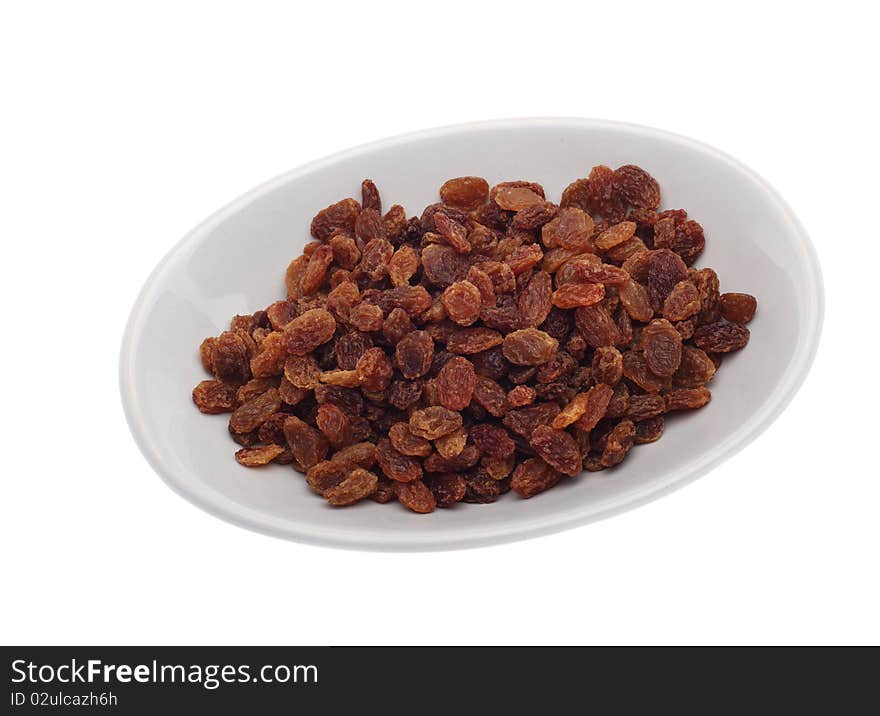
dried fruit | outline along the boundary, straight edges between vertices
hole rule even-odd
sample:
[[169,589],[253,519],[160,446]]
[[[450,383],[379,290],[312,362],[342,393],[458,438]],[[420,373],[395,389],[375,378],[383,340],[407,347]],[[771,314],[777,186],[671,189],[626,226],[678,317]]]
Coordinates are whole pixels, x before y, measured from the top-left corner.
[[461,475],[454,473],[443,473],[441,474],[432,474],[425,477],[424,482],[430,490],[435,499],[437,507],[448,507],[462,500],[466,494],[467,488],[467,484],[465,480]]
[[515,387],[508,393],[507,398],[508,403],[511,407],[516,408],[524,406],[533,403],[536,397],[536,393],[534,389],[528,386],[520,385]]
[[430,368],[434,352],[434,341],[426,331],[413,331],[402,338],[396,345],[395,354],[397,365],[404,377],[410,379],[418,378],[426,374]]
[[654,312],[647,290],[643,285],[632,279],[630,279],[619,286],[618,293],[620,301],[630,317],[634,320],[645,323],[649,321],[653,318]]
[[455,331],[449,336],[446,346],[449,352],[462,355],[468,355],[481,352],[502,344],[503,339],[499,331],[481,327],[462,329]]
[[252,376],[249,363],[248,346],[242,334],[238,332],[226,331],[219,336],[214,343],[211,359],[214,374],[219,380],[229,383],[244,383]]
[[663,316],[670,321],[676,322],[681,321],[696,315],[700,312],[701,306],[700,295],[695,285],[690,280],[684,280],[676,284],[665,300],[663,306]]
[[332,506],[345,506],[353,504],[370,495],[375,491],[378,485],[378,477],[373,473],[361,468],[357,468],[348,473],[343,480],[325,491],[324,496]]
[[468,435],[467,431],[463,428],[459,428],[450,433],[434,440],[434,445],[439,455],[446,459],[451,459],[461,454],[465,447],[467,441]]
[[460,414],[447,409],[441,406],[433,406],[420,410],[416,410],[411,414],[409,422],[410,428],[413,433],[428,440],[434,440],[450,433],[462,426],[462,419]]
[[540,365],[549,361],[557,351],[559,345],[558,340],[543,331],[533,328],[526,328],[508,334],[503,341],[503,352],[506,359],[516,365]]
[[442,298],[444,306],[450,319],[459,325],[468,326],[474,323],[480,314],[481,302],[481,294],[475,285],[465,280],[454,283],[445,289]]
[[568,283],[561,286],[553,293],[552,300],[553,305],[565,309],[569,309],[584,306],[589,306],[599,302],[605,297],[605,287],[600,283],[596,284],[590,283]]
[[284,423],[283,430],[291,450],[296,460],[306,470],[324,460],[328,451],[328,441],[323,435],[296,416],[289,416]]
[[201,412],[208,414],[216,414],[233,411],[236,405],[237,386],[228,384],[218,380],[203,380],[195,387],[192,394],[193,401]]
[[634,444],[639,445],[651,443],[656,441],[662,436],[665,422],[663,416],[658,416],[648,419],[639,421],[635,425],[635,431]]
[[617,348],[608,346],[598,348],[594,351],[591,369],[592,376],[596,383],[603,383],[613,387],[620,381],[623,376],[623,366],[622,355]]
[[656,319],[647,325],[642,332],[641,338],[643,353],[649,369],[657,376],[666,377],[672,376],[678,368],[681,360],[682,342],[681,334],[665,319]]
[[343,199],[319,212],[311,222],[311,234],[317,239],[324,241],[328,239],[334,234],[338,232],[353,234],[356,220],[361,208],[359,203],[353,199]]
[[634,165],[624,165],[614,171],[611,180],[614,191],[619,192],[632,207],[654,209],[658,207],[660,202],[660,188],[655,179],[643,169]]
[[561,473],[539,458],[529,458],[517,466],[512,475],[510,486],[512,490],[524,498],[529,498],[554,486],[562,477]]
[[286,325],[282,334],[283,348],[288,354],[299,355],[305,355],[331,339],[336,329],[336,323],[332,315],[326,309],[316,308],[307,311]]
[[749,294],[739,293],[724,293],[719,298],[719,305],[721,314],[723,318],[733,323],[744,324],[751,321],[756,311],[757,305],[755,297]]
[[265,465],[272,461],[284,452],[286,449],[279,445],[268,445],[249,448],[243,448],[235,452],[235,457],[238,463],[247,467],[256,467]]
[[572,476],[576,475],[582,470],[581,455],[576,442],[567,432],[554,429],[547,425],[539,425],[533,430],[528,442],[538,455],[542,459],[552,467],[562,473]]
[[235,409],[230,418],[230,428],[232,432],[240,434],[247,433],[257,429],[263,422],[280,409],[281,401],[277,389],[270,389]]
[[654,311],[658,313],[662,311],[666,298],[677,284],[687,278],[687,267],[682,259],[669,249],[659,249],[652,252],[648,261],[647,274],[647,282],[648,292]]
[[750,330],[744,326],[734,323],[717,322],[698,327],[694,332],[693,337],[694,344],[705,351],[716,353],[725,353],[739,350],[746,346],[750,337]]
[[318,428],[328,440],[333,448],[337,449],[351,442],[352,438],[352,429],[349,419],[341,409],[329,402],[318,406],[316,416],[316,424]]
[[388,268],[388,274],[391,281],[394,286],[402,286],[409,285],[409,281],[415,274],[419,267],[419,257],[411,246],[405,245],[396,250],[389,261]]
[[391,361],[382,348],[377,347],[369,349],[358,359],[355,370],[360,383],[364,390],[375,392],[381,391],[389,386],[394,372]]
[[470,438],[476,446],[483,454],[496,458],[504,458],[512,454],[515,448],[515,443],[510,438],[506,430],[500,427],[485,423],[476,425],[469,432]]
[[697,388],[678,388],[665,392],[664,396],[667,412],[696,409],[705,406],[711,399],[711,393],[706,387],[699,387]]
[[470,404],[476,383],[476,375],[472,363],[465,358],[458,356],[453,356],[444,364],[439,373],[436,380],[439,401],[442,406],[450,410],[458,411],[462,410]]
[[432,446],[429,441],[412,433],[408,423],[402,422],[393,424],[388,432],[388,434],[391,444],[396,450],[404,455],[416,457],[426,457],[432,453]]
[[613,225],[603,231],[595,240],[595,247],[601,251],[607,251],[631,239],[635,232],[637,226],[635,222],[629,221],[625,221]]
[[487,202],[489,195],[489,184],[484,178],[467,176],[447,180],[440,188],[440,196],[443,203],[464,210],[472,210]]
[[635,425],[631,420],[625,419],[619,422],[608,434],[602,451],[601,462],[605,467],[610,467],[620,464],[635,443]]
[[388,439],[383,439],[378,442],[376,453],[378,464],[383,474],[388,478],[397,482],[410,482],[421,479],[423,473],[421,463],[411,456],[405,455],[396,450]]
[[492,188],[479,177],[459,177],[442,184],[440,199],[409,220],[401,205],[393,205],[383,217],[379,190],[369,178],[361,183],[361,202],[346,198],[317,213],[311,225],[314,238],[285,270],[286,294],[262,311],[232,316],[228,330],[201,342],[198,359],[212,378],[196,385],[192,399],[202,413],[230,413],[229,434],[240,447],[235,458],[247,467],[276,463],[304,472],[309,486],[336,507],[369,498],[379,504],[399,499],[406,508],[423,513],[458,503],[492,503],[511,489],[526,498],[553,487],[565,475],[603,470],[620,463],[633,446],[654,442],[663,434],[665,413],[700,408],[712,398],[706,386],[719,368],[723,354],[746,346],[757,301],[750,294],[721,293],[718,275],[710,268],[688,268],[705,248],[704,229],[681,209],[659,211],[660,185],[642,168],[598,166],[566,188],[559,206],[547,201],[542,185],[524,181],[503,182]]
[[397,483],[395,487],[398,499],[400,503],[410,510],[417,513],[423,514],[432,512],[436,506],[436,500],[431,490],[420,480],[404,483]]

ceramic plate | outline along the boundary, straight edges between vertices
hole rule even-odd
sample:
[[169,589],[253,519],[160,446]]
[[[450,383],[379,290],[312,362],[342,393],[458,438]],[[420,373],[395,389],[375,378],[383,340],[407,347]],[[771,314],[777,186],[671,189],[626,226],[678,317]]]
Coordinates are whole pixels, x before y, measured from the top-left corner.
[[[121,353],[121,388],[126,415],[136,441],[156,472],[177,492],[213,514],[250,529],[303,542],[359,549],[430,550],[469,547],[520,539],[581,525],[649,501],[708,472],[763,431],[791,400],[810,367],[819,339],[823,308],[822,282],[814,251],[802,226],[778,194],[751,170],[717,150],[686,138],[652,129],[603,121],[568,119],[532,119],[480,123],[429,130],[352,149],[292,171],[253,190],[215,214],[180,241],[153,271],[132,310]],[[284,296],[283,270],[309,239],[309,221],[318,210],[345,196],[359,197],[360,180],[368,176],[378,184],[386,206],[400,202],[411,216],[438,199],[438,188],[448,177],[481,175],[491,183],[524,178],[542,183],[550,200],[558,201],[563,187],[599,163],[613,166],[634,163],[648,170],[661,184],[663,208],[684,207],[705,229],[708,246],[696,265],[716,268],[724,290],[752,293],[760,299],[748,349],[727,357],[711,385],[713,400],[705,409],[671,419],[660,442],[637,448],[618,469],[567,479],[552,490],[526,501],[511,493],[492,505],[464,505],[419,516],[397,504],[381,505],[368,501],[343,509],[332,508],[309,490],[303,477],[288,467],[243,468],[232,459],[235,446],[227,434],[228,415],[204,416],[191,401],[192,387],[205,377],[197,352],[202,338],[223,331],[232,315],[251,313]]]

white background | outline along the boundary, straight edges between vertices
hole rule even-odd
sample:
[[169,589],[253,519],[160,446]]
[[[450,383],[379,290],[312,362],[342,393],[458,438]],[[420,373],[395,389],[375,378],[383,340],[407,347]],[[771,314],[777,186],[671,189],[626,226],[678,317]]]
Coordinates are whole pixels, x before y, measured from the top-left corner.
[[[5,643],[804,643],[880,641],[878,560],[880,491],[876,456],[878,405],[878,200],[877,23],[863,3],[502,2],[375,2],[226,3],[4,3],[0,16],[0,163],[3,335],[0,639]],[[756,442],[705,478],[648,506],[592,526],[517,544],[441,554],[354,553],[297,545],[248,532],[210,517],[172,493],[150,469],[128,434],[117,390],[117,359],[124,323],[142,281],[175,241],[205,216],[253,186],[287,169],[362,142],[420,128],[481,119],[538,115],[600,117],[646,124],[688,135],[735,155],[775,185],[801,218],[817,246],[827,290],[826,324],[815,367],[788,410]]]

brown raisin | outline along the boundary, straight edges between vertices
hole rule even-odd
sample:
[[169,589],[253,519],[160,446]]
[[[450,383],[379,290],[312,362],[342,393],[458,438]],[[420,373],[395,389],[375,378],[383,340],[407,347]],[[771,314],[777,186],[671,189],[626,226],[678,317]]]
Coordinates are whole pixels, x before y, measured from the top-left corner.
[[565,309],[569,309],[584,306],[589,306],[599,302],[605,297],[605,287],[600,283],[596,284],[586,283],[568,283],[561,286],[553,293],[552,300],[553,305]]
[[575,308],[575,323],[579,332],[591,347],[596,348],[607,346],[613,346],[621,343],[622,337],[615,321],[603,305],[600,303],[589,306]]
[[652,306],[655,312],[661,312],[666,298],[677,284],[687,278],[687,267],[680,257],[669,249],[660,249],[652,252],[648,262],[647,279],[647,287]]
[[720,322],[721,321],[698,327],[693,334],[693,341],[696,346],[708,352],[715,353],[726,353],[742,349],[748,343],[750,336],[750,330],[741,324]]
[[624,165],[614,171],[611,178],[611,183],[614,191],[619,192],[632,207],[655,209],[660,205],[660,189],[656,180],[642,168],[634,165]]
[[454,356],[443,365],[436,379],[436,385],[438,392],[438,398],[442,406],[451,410],[461,411],[470,404],[476,383],[476,374],[471,362],[461,356]]
[[540,365],[549,361],[557,351],[559,346],[558,340],[541,330],[534,328],[526,328],[508,334],[503,341],[503,351],[505,358],[513,364],[525,366]]
[[595,240],[595,247],[601,251],[608,251],[629,240],[634,236],[637,224],[631,221],[625,221],[613,225],[606,229],[597,236]]
[[487,181],[480,177],[466,176],[448,180],[440,187],[440,196],[443,203],[464,210],[473,210],[486,202],[489,197],[489,186]]
[[627,351],[623,353],[623,370],[624,376],[630,380],[646,392],[657,392],[671,384],[671,380],[666,377],[659,376],[650,370],[644,355],[635,351]]
[[318,428],[328,440],[333,448],[337,449],[351,442],[352,438],[352,429],[348,418],[340,408],[330,403],[326,403],[317,407],[316,422]]
[[311,222],[311,234],[317,239],[324,241],[339,231],[351,234],[354,232],[355,222],[361,209],[360,205],[356,200],[348,198],[331,205],[319,212]]
[[426,331],[413,331],[405,336],[397,343],[395,351],[396,361],[399,368],[404,377],[411,380],[425,375],[430,369],[434,352],[434,341]]
[[731,322],[741,324],[745,324],[752,320],[756,311],[757,303],[755,297],[749,294],[739,293],[724,293],[719,298],[719,306],[722,317]]
[[379,466],[385,476],[397,482],[410,482],[421,479],[423,473],[421,465],[415,458],[403,454],[394,448],[388,439],[383,439],[378,442],[376,454]]
[[360,383],[364,390],[376,392],[384,390],[389,386],[394,372],[392,364],[382,348],[374,347],[364,352],[358,360],[355,369]]
[[450,459],[460,455],[466,445],[468,434],[464,428],[460,428],[448,434],[434,440],[434,445],[437,451],[443,458]]
[[319,495],[324,496],[326,492],[342,482],[351,470],[351,467],[345,463],[333,461],[320,461],[307,469],[306,476],[307,484]]
[[400,422],[391,426],[388,433],[391,444],[397,451],[404,455],[415,457],[426,457],[431,454],[432,450],[431,443],[427,440],[412,433],[408,423]]
[[322,434],[296,416],[290,416],[285,420],[283,428],[289,446],[296,460],[303,468],[307,469],[324,460],[328,451],[328,441]]
[[230,420],[230,431],[240,434],[247,433],[257,429],[267,419],[273,414],[279,411],[282,403],[277,389],[272,388],[250,400],[237,408],[232,414]]
[[611,467],[619,464],[626,456],[632,447],[635,441],[635,425],[631,420],[623,419],[608,433],[602,453],[601,462],[605,467]]
[[631,279],[619,285],[619,299],[624,308],[632,319],[641,322],[645,323],[649,321],[653,318],[654,313],[648,293],[647,289],[639,283]]
[[673,375],[680,365],[682,349],[682,338],[674,326],[665,319],[655,319],[645,327],[641,334],[644,357],[651,372],[662,377],[669,377]]
[[462,418],[460,414],[449,410],[441,406],[433,406],[420,410],[416,410],[411,414],[409,422],[410,428],[413,433],[428,440],[433,440],[453,432],[462,426]]
[[512,224],[514,228],[530,231],[537,229],[548,223],[556,217],[559,211],[559,207],[551,203],[546,201],[540,204],[535,204],[517,212],[513,219]]
[[316,249],[311,255],[305,271],[300,281],[300,290],[303,296],[308,296],[316,292],[322,285],[326,276],[329,266],[333,263],[333,249],[328,244],[323,244]]
[[516,444],[510,438],[507,432],[503,428],[493,425],[484,423],[473,426],[469,432],[470,437],[474,444],[483,454],[498,458],[503,458],[513,453]]
[[401,286],[408,285],[410,280],[416,273],[419,267],[419,258],[412,246],[404,245],[396,250],[389,261],[388,268],[389,278],[394,286]]
[[364,179],[361,185],[362,193],[362,205],[363,209],[371,209],[381,213],[382,208],[380,195],[378,189],[375,184],[371,179]]
[[664,419],[661,415],[655,417],[640,421],[635,424],[635,432],[634,443],[638,445],[650,443],[657,441],[662,435],[664,428]]
[[524,498],[529,498],[552,487],[558,483],[563,475],[539,458],[529,458],[518,465],[512,475],[510,486],[512,490]]
[[376,489],[378,485],[378,477],[373,473],[361,468],[357,468],[348,473],[342,481],[326,490],[324,496],[332,506],[345,506],[353,504],[371,495]]
[[332,455],[331,460],[336,463],[351,466],[357,466],[368,469],[374,466],[377,461],[377,450],[375,444],[368,442],[359,442],[340,449]]
[[467,488],[467,484],[465,480],[461,475],[454,473],[443,473],[439,474],[430,474],[424,478],[424,482],[428,487],[432,493],[435,499],[437,507],[448,507],[462,500],[466,494]]
[[436,500],[431,490],[420,480],[403,483],[397,483],[395,487],[398,499],[400,503],[410,510],[417,513],[423,514],[432,512],[436,506]]
[[673,377],[674,384],[679,387],[696,388],[704,385],[711,380],[716,371],[716,366],[709,356],[702,350],[688,345],[683,345],[680,365]]
[[616,347],[606,346],[595,349],[591,365],[593,379],[598,383],[603,383],[613,387],[620,381],[623,375],[623,367],[622,356],[620,352]]
[[634,421],[640,421],[656,417],[662,415],[666,409],[666,405],[663,397],[657,394],[649,394],[635,395],[630,396],[628,409],[625,416]]
[[219,380],[229,383],[244,383],[252,376],[249,363],[248,346],[243,335],[236,331],[225,331],[217,338],[213,346],[211,361],[214,370],[214,374]]
[[206,380],[200,382],[194,389],[192,395],[193,401],[201,412],[207,414],[217,414],[234,411],[236,403],[237,386],[224,383],[219,380]]
[[504,183],[506,184],[496,186],[492,192],[492,199],[501,209],[509,211],[520,211],[534,205],[543,204],[544,200],[543,194],[538,194],[531,188],[524,186],[512,186],[513,183]]
[[463,279],[466,275],[469,265],[466,256],[457,252],[449,246],[437,244],[430,244],[423,249],[421,255],[421,261],[425,277],[429,282],[438,286],[444,287]]
[[336,323],[332,315],[326,309],[316,308],[307,311],[286,325],[282,334],[283,338],[283,348],[287,353],[297,355],[305,355],[331,339],[336,329]]
[[270,445],[248,448],[242,448],[235,453],[235,459],[242,465],[248,467],[256,467],[265,465],[272,461],[286,450],[281,445]]
[[465,225],[451,218],[444,211],[439,211],[434,214],[434,221],[437,231],[454,250],[461,254],[468,254],[471,250],[471,246],[467,238],[467,229]]
[[541,236],[542,243],[549,249],[558,248],[580,252],[592,251],[594,247],[591,240],[594,230],[594,224],[590,215],[575,207],[567,207],[559,210],[558,215],[542,227]]
[[540,425],[549,425],[560,412],[560,407],[555,403],[547,402],[533,404],[520,409],[508,411],[504,416],[503,423],[510,431],[523,438],[528,439],[535,428]]
[[664,397],[667,411],[687,410],[700,408],[707,404],[711,399],[711,393],[706,387],[698,387],[696,388],[678,388],[670,390],[664,393]]
[[477,287],[465,280],[454,283],[446,288],[442,296],[442,300],[450,319],[459,325],[468,326],[474,323],[480,314],[481,302],[481,295]]
[[499,331],[481,327],[458,329],[449,336],[446,346],[449,352],[462,355],[468,355],[481,352],[502,344],[503,339]]
[[548,425],[538,425],[532,432],[529,438],[529,444],[542,459],[552,467],[560,472],[572,476],[576,475],[582,470],[581,455],[576,442],[567,432],[554,429]]
[[676,284],[665,300],[663,306],[663,316],[670,321],[675,322],[682,321],[698,314],[701,308],[700,295],[695,285],[689,280],[684,280]]
[[511,407],[516,408],[522,407],[530,404],[534,402],[536,395],[536,391],[532,388],[524,385],[520,385],[515,387],[508,393],[507,398],[508,403]]

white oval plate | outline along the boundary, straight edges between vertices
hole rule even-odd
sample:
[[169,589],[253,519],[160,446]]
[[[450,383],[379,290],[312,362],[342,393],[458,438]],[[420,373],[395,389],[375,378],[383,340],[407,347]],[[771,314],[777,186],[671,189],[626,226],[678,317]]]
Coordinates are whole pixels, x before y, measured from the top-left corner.
[[[819,339],[823,309],[822,281],[814,251],[802,226],[778,194],[751,170],[713,148],[667,132],[619,123],[574,119],[527,119],[479,123],[428,130],[359,147],[296,169],[246,194],[204,222],[175,246],[150,275],[131,313],[121,353],[121,389],[126,415],[137,443],[155,470],[174,490],[207,511],[242,526],[276,536],[323,545],[374,550],[432,550],[471,547],[531,537],[581,525],[643,503],[704,474],[762,432],[789,402],[809,370]],[[684,207],[706,229],[707,247],[697,265],[716,268],[724,290],[750,292],[760,299],[748,349],[727,357],[711,386],[714,400],[704,409],[669,421],[661,441],[636,449],[619,468],[596,474],[586,473],[528,501],[511,494],[491,505],[464,505],[419,516],[396,504],[382,505],[367,501],[345,509],[333,509],[310,491],[303,478],[288,467],[242,468],[232,459],[236,446],[227,435],[228,416],[204,416],[191,403],[191,388],[204,377],[197,350],[203,337],[221,332],[233,314],[249,314],[284,296],[283,270],[309,239],[309,221],[318,210],[345,196],[358,196],[362,178],[375,179],[386,207],[400,202],[412,216],[437,199],[440,183],[453,176],[479,175],[491,183],[524,178],[542,183],[551,200],[558,201],[563,187],[598,163],[614,166],[631,163],[642,166],[660,182],[664,208]]]

